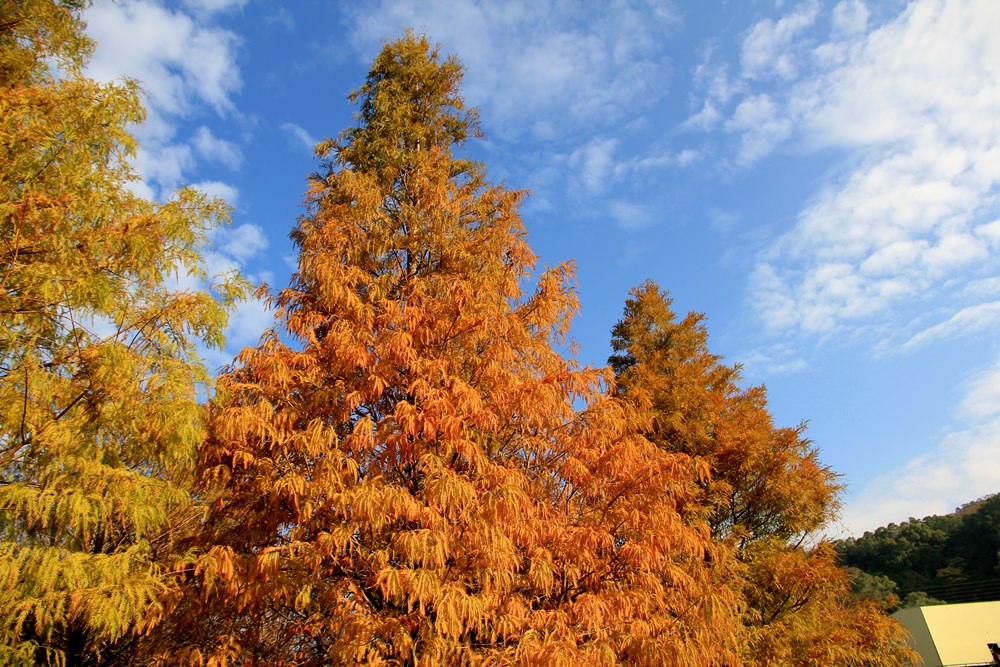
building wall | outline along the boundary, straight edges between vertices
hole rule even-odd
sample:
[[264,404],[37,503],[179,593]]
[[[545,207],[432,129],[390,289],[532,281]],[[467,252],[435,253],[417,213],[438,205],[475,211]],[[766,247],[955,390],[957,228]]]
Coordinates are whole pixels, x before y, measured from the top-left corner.
[[909,646],[919,653],[923,661],[923,667],[939,667],[943,664],[938,653],[924,617],[921,607],[912,607],[897,611],[892,616],[902,623],[911,635],[908,641]]
[[892,615],[907,627],[911,635],[911,645],[924,659],[925,667],[944,667],[959,665],[993,664],[992,656],[987,646],[988,643],[1000,643],[1000,601],[915,607],[898,611]]

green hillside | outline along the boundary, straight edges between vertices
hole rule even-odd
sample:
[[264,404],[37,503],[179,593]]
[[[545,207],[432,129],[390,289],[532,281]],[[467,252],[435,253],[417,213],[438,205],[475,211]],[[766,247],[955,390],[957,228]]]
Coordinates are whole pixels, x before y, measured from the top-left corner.
[[860,537],[840,541],[835,545],[843,566],[851,570],[856,595],[882,601],[888,607],[902,607],[922,604],[1000,600],[1000,493],[967,504],[948,515],[911,519],[900,524],[892,524],[867,533]]

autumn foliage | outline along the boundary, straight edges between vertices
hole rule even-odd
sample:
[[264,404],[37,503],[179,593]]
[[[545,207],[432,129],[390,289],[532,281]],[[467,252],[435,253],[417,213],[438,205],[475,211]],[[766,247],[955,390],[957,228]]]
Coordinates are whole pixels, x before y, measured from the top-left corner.
[[[169,203],[155,204],[133,194],[127,186],[135,178],[127,162],[136,146],[126,127],[143,119],[138,91],[132,83],[101,85],[80,74],[90,49],[76,11],[44,0],[0,0],[0,305],[0,664],[92,664],[128,650],[128,639],[155,626],[178,591],[165,567],[178,521],[190,515],[191,501],[185,482],[204,436],[196,390],[210,380],[196,353],[196,344],[220,345],[227,315],[224,305],[210,292],[172,287],[174,276],[203,274],[200,252],[208,231],[225,217],[225,207],[192,191],[179,191]],[[232,282],[220,286],[234,295],[241,287]]]
[[[461,151],[480,135],[477,116],[460,98],[461,66],[412,33],[384,47],[351,100],[359,106],[357,125],[316,147],[322,169],[310,179],[304,213],[292,234],[299,264],[288,288],[258,293],[275,308],[275,327],[223,369],[210,404],[199,407],[195,392],[207,382],[194,345],[220,342],[227,298],[239,295],[239,281],[196,292],[171,287],[170,274],[200,271],[199,247],[225,210],[187,190],[159,206],[130,194],[126,124],[142,117],[132,85],[96,85],[79,74],[88,50],[76,12],[47,0],[0,0],[1,222],[4,239],[0,339],[0,641],[0,664],[327,665],[333,664],[710,665],[891,665],[908,661],[897,627],[875,607],[851,602],[845,573],[816,533],[836,510],[837,484],[799,428],[774,427],[762,388],[742,388],[737,372],[707,351],[707,334],[697,315],[677,322],[665,294],[649,283],[634,292],[614,333],[611,369],[581,367],[563,352],[577,304],[572,263],[537,271],[518,210],[526,194],[494,183]],[[65,73],[49,71],[54,56]]]
[[733,637],[744,665],[908,665],[914,656],[905,648],[903,630],[874,604],[852,598],[847,573],[838,566],[833,549],[818,533],[836,514],[838,485],[833,471],[819,463],[817,450],[803,436],[804,428],[774,427],[763,386],[746,388],[739,384],[739,367],[727,366],[707,349],[708,334],[700,314],[690,313],[680,321],[672,310],[670,297],[651,282],[635,288],[626,303],[623,318],[613,329],[611,365],[617,378],[616,393],[645,417],[635,421],[640,431],[660,448],[689,455],[707,465],[710,473],[689,513],[707,520],[715,542],[730,553],[734,561],[729,585],[740,598],[742,615]]
[[630,406],[603,393],[604,371],[577,367],[557,352],[576,304],[569,264],[542,271],[532,292],[523,291],[534,261],[517,208],[524,194],[488,183],[481,167],[454,154],[479,128],[457,93],[461,70],[455,60],[441,60],[423,39],[410,35],[384,48],[359,92],[359,125],[318,148],[326,169],[311,181],[306,213],[294,233],[300,263],[292,284],[274,299],[284,339],[275,331],[220,377],[203,464],[205,481],[216,499],[205,530],[211,549],[193,574],[198,597],[190,602],[185,657],[275,664],[461,664],[474,662],[540,664],[700,664],[709,656],[726,654],[719,639],[729,632],[733,595],[713,588],[708,564],[720,557],[702,523],[685,521],[678,510],[694,492],[702,469],[687,456],[658,449],[634,431]]

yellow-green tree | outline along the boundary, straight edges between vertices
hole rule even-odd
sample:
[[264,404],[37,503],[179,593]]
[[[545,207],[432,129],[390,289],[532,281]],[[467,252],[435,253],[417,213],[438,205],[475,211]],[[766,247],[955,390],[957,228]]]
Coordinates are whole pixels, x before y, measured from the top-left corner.
[[604,372],[575,366],[557,352],[576,305],[570,265],[539,273],[532,291],[524,291],[534,262],[517,209],[524,194],[488,183],[482,167],[455,154],[477,132],[476,116],[459,97],[461,67],[410,33],[382,50],[353,100],[360,104],[358,125],[319,147],[324,169],[311,180],[305,213],[293,234],[300,260],[291,285],[275,297],[281,332],[246,350],[220,378],[201,465],[212,510],[201,539],[203,555],[189,572],[191,592],[172,620],[172,634],[153,648],[164,662],[289,665],[368,664],[696,665],[729,660],[723,637],[732,632],[732,595],[715,590],[710,563],[722,559],[702,522],[685,522],[680,512],[704,471],[685,454],[664,451],[636,434],[631,407],[603,394]]
[[[204,432],[195,390],[208,380],[194,348],[199,342],[219,346],[226,318],[226,307],[208,292],[171,289],[174,279],[202,272],[198,252],[207,231],[225,216],[224,205],[186,190],[160,206],[134,195],[128,187],[135,178],[127,163],[136,145],[126,127],[144,118],[138,92],[133,83],[99,84],[80,74],[92,46],[83,33],[79,4],[49,0],[0,0],[0,553],[0,664],[92,664],[113,655],[115,646],[155,626],[176,589],[158,562],[171,551],[170,519],[188,511],[190,500],[179,480],[193,462]],[[239,283],[219,285],[228,296],[237,295]]]
[[826,543],[813,544],[812,536],[836,516],[838,488],[835,473],[819,462],[817,450],[803,436],[803,428],[779,428],[773,424],[763,387],[741,387],[738,367],[728,366],[708,350],[708,335],[701,315],[692,313],[680,321],[672,310],[669,296],[649,281],[631,291],[622,320],[613,328],[611,365],[616,374],[616,394],[633,405],[645,418],[638,426],[645,436],[666,451],[685,453],[707,464],[710,472],[699,497],[687,511],[708,521],[714,541],[733,555],[730,585],[743,604],[742,628],[733,638],[744,665],[907,665],[911,655],[901,641],[905,632],[876,606],[851,598],[847,574],[837,566],[834,552]]

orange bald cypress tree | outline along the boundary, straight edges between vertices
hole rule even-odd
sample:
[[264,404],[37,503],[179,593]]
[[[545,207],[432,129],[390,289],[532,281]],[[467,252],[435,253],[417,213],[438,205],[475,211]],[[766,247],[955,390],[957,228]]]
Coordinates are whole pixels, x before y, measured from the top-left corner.
[[818,461],[818,452],[803,436],[803,428],[775,428],[763,387],[742,388],[739,384],[739,368],[727,366],[708,350],[708,335],[701,315],[692,313],[680,321],[672,310],[669,296],[649,281],[631,292],[621,321],[613,328],[611,364],[617,377],[617,395],[631,403],[645,419],[637,422],[645,435],[665,451],[685,453],[705,463],[711,469],[700,496],[686,510],[707,520],[716,543],[734,556],[729,584],[743,603],[741,630],[732,637],[741,655],[740,665],[908,665],[913,655],[905,648],[903,628],[873,605],[851,599],[846,573],[838,567],[832,548],[821,540],[811,548],[803,547],[812,535],[836,516],[839,487],[834,473]]
[[680,512],[706,471],[685,454],[664,451],[635,433],[632,408],[603,394],[604,372],[577,367],[555,351],[577,306],[569,264],[541,272],[531,293],[523,291],[534,262],[517,209],[524,194],[487,183],[482,167],[454,154],[466,139],[478,135],[476,116],[459,97],[461,69],[455,59],[442,60],[424,39],[408,34],[382,51],[353,100],[360,103],[359,124],[318,147],[325,169],[311,180],[305,213],[292,236],[299,250],[299,271],[274,301],[285,340],[272,333],[221,376],[202,466],[213,508],[201,538],[204,554],[189,572],[192,593],[173,619],[175,631],[164,660],[232,664],[601,664],[696,665],[730,660],[723,638],[732,632],[732,595],[715,590],[713,567],[721,559],[703,523],[685,521]]

